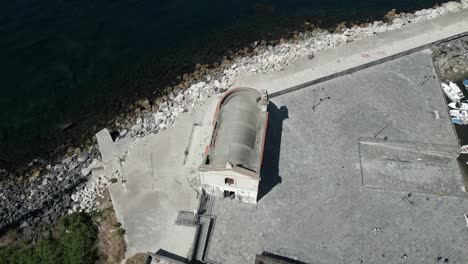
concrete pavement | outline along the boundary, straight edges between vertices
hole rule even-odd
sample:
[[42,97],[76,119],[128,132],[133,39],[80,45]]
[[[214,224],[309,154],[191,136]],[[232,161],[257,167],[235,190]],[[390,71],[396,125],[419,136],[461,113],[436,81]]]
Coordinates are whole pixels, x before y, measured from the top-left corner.
[[[215,200],[212,212],[217,218],[208,253],[209,260],[224,264],[253,263],[254,256],[265,251],[310,263],[438,263],[437,258],[448,259],[449,263],[468,263],[468,230],[463,214],[468,212],[468,199],[451,195],[460,195],[463,182],[455,160],[458,142],[448,115],[448,109],[433,68],[430,54],[426,51],[413,54],[376,66],[296,91],[272,98],[272,102],[264,163],[265,173],[259,186],[269,185],[266,192],[255,207],[227,200]],[[377,148],[360,149],[360,138],[373,138]],[[380,188],[369,188],[363,184],[363,177]],[[445,195],[434,194],[444,190]],[[367,140],[366,147],[372,145]]]
[[113,204],[117,217],[126,231],[125,237],[127,244],[126,256],[130,257],[138,252],[155,252],[160,248],[186,258],[191,257],[196,231],[195,227],[176,225],[175,221],[179,210],[192,211],[198,208],[198,195],[191,185],[190,179],[191,169],[184,165],[184,153],[189,142],[191,129],[197,117],[187,114],[182,114],[177,123],[156,135],[148,135],[135,142],[131,148],[122,169],[122,175],[125,183],[114,183],[109,188]]

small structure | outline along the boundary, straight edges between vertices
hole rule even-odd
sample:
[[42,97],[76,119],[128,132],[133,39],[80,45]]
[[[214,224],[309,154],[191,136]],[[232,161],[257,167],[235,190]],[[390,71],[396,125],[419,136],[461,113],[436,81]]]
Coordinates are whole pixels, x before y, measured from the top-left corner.
[[268,96],[266,91],[260,91],[250,88],[236,88],[228,91],[218,102],[214,116],[212,133],[210,142],[205,151],[203,162],[199,169],[201,186],[207,193],[214,196],[234,199],[249,203],[256,203],[259,183],[261,178],[260,171],[262,163],[263,151],[268,118],[267,106],[268,102]]

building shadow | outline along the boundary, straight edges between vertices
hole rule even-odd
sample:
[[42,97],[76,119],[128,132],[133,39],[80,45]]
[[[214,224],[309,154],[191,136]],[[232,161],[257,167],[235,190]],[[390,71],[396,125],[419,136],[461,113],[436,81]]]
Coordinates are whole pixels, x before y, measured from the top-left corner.
[[264,251],[261,255],[256,255],[255,259],[254,264],[307,264],[307,263],[297,260],[296,260],[283,256]]
[[466,191],[464,192],[468,192],[468,154],[461,154],[457,159],[458,164],[461,172],[462,181],[464,185],[465,186],[460,186],[463,187]]
[[283,121],[288,118],[288,110],[286,106],[277,107],[274,103],[270,102],[268,106],[268,124],[266,134],[261,174],[261,179],[258,194],[257,201],[261,200],[263,197],[277,185],[283,181],[279,173],[279,163],[282,133],[283,125]]

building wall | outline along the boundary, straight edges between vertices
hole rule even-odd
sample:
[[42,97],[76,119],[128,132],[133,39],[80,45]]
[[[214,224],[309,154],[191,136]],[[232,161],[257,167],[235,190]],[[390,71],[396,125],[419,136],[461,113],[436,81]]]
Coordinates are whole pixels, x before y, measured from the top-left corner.
[[[244,176],[238,173],[231,170],[227,170],[225,171],[208,171],[200,173],[202,187],[208,193],[217,197],[224,198],[224,191],[229,191],[235,193],[235,199],[243,202],[252,203],[256,203],[257,199],[259,180]],[[226,184],[225,181],[226,177],[234,180],[234,184]]]

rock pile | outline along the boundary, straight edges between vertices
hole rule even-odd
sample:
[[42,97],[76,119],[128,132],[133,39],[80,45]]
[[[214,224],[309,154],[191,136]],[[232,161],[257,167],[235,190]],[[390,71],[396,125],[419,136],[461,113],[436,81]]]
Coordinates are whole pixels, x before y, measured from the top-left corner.
[[4,228],[12,224],[18,224],[25,234],[31,235],[33,239],[38,235],[32,231],[43,227],[51,223],[64,214],[72,207],[74,202],[71,198],[72,193],[85,187],[90,173],[86,173],[85,169],[93,160],[99,158],[98,149],[91,147],[85,150],[76,149],[71,155],[64,158],[59,162],[54,165],[49,164],[45,166],[43,170],[35,170],[29,178],[19,177],[19,180],[6,180],[0,182],[0,202],[2,206],[0,208],[0,231]]
[[[155,100],[143,99],[137,102],[138,108],[130,115],[118,117],[114,123],[112,135],[116,141],[126,138],[134,140],[149,134],[157,133],[173,124],[180,113],[194,111],[205,98],[223,91],[231,86],[238,75],[245,73],[269,73],[282,70],[294,59],[305,56],[312,58],[315,53],[373,35],[401,28],[409,24],[416,23],[468,8],[468,0],[459,2],[450,2],[435,8],[421,10],[414,13],[389,13],[386,17],[386,22],[378,21],[362,26],[355,26],[348,28],[341,26],[333,33],[318,29],[308,32],[296,34],[292,39],[279,41],[278,45],[268,45],[265,41],[252,43],[250,56],[239,56],[230,61],[224,61],[219,67],[208,74],[203,65],[197,65],[194,75],[199,82],[191,82],[186,74],[181,77],[181,84],[175,85],[173,90]],[[52,165],[47,165],[40,171],[33,172],[27,180],[9,181],[0,182],[0,201],[2,205],[0,209],[0,229],[17,222],[26,231],[39,227],[43,223],[47,224],[66,212],[85,211],[93,210],[98,204],[96,200],[112,181],[109,177],[98,173],[91,173],[92,168],[98,164],[100,158],[96,146],[91,145],[84,150],[76,150],[70,155]]]
[[85,184],[79,187],[71,196],[71,200],[73,201],[73,205],[71,207],[67,212],[70,213],[82,211],[89,212],[99,206],[98,197],[103,198],[102,193],[107,188],[111,181],[107,175],[102,174],[102,170],[95,172],[91,173],[92,168],[99,168],[100,164],[98,160],[94,159],[89,167],[82,169],[82,176],[89,176]]
[[448,81],[459,80],[465,78],[468,74],[468,37],[464,37],[447,43],[443,43],[437,46],[433,47],[432,51],[433,51],[434,62],[439,75],[443,81]]

